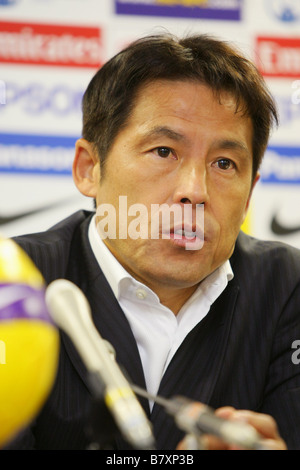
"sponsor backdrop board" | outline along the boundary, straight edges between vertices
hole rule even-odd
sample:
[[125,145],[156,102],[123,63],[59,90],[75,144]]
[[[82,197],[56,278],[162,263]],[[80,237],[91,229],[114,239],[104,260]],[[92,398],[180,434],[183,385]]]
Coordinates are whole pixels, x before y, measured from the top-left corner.
[[250,210],[244,229],[257,237],[279,240],[300,247],[300,0],[0,0],[0,233],[9,236],[45,229],[79,208],[92,209],[92,202],[78,193],[72,181],[72,164],[75,140],[81,135],[81,102],[82,94],[97,68],[128,43],[138,37],[166,30],[176,34],[199,32],[208,33],[233,42],[255,62],[265,77],[276,100],[280,115],[280,128],[273,133],[261,171],[261,178],[255,189]]

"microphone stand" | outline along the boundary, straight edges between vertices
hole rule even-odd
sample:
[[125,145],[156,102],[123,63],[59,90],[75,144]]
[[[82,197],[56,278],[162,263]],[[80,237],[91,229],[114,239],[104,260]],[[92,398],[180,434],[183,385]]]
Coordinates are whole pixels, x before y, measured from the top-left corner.
[[177,396],[170,399],[151,394],[136,385],[131,385],[133,391],[137,394],[152,400],[162,406],[169,415],[173,416],[175,422],[178,427],[185,432],[187,436],[191,438],[197,447],[193,450],[201,450],[201,436],[206,433],[215,435],[219,437],[229,444],[235,444],[243,448],[250,450],[269,450],[268,446],[263,443],[262,436],[251,426],[246,423],[238,422],[233,423],[228,420],[216,417],[213,409],[206,405],[203,406],[196,417],[190,414],[193,401],[181,396]]
[[88,422],[86,428],[86,434],[90,442],[86,450],[105,450],[109,451],[115,449],[117,440],[121,439],[121,435],[117,426],[103,399],[94,398],[88,416]]

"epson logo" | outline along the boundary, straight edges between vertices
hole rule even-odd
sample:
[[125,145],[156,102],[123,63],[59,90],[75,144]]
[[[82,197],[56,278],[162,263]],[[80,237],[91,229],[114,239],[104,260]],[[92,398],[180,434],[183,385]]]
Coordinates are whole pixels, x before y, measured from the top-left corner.
[[79,115],[81,112],[81,102],[83,94],[83,90],[72,89],[71,87],[64,84],[57,84],[51,87],[48,87],[42,83],[36,82],[29,83],[25,85],[9,81],[5,81],[5,102],[6,106],[0,107],[0,115],[6,111],[9,111],[10,107],[16,105],[25,113],[31,115],[40,115],[47,112],[59,116],[67,116],[75,113]]
[[[290,127],[293,123],[297,124],[300,119],[300,106],[297,105],[300,103],[300,80],[295,80],[291,85],[290,93],[285,96],[281,94],[275,95],[276,102],[280,117],[280,128],[283,128],[285,125]],[[289,92],[289,88],[284,91]]]

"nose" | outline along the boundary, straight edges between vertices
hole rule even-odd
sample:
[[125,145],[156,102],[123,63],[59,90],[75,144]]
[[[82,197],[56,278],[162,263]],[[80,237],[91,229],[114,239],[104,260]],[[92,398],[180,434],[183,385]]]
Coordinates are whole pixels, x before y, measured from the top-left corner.
[[176,188],[173,196],[175,203],[188,204],[193,204],[193,205],[206,203],[208,201],[207,178],[207,174],[206,170],[205,165],[197,165],[193,164],[180,169],[180,174],[177,175]]

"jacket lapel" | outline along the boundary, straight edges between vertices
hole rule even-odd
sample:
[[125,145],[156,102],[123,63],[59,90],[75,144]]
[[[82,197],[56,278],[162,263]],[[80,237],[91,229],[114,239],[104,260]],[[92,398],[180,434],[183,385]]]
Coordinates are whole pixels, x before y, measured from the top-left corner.
[[[70,259],[66,278],[78,285],[88,299],[91,309],[94,323],[102,338],[110,342],[116,351],[116,361],[121,368],[128,380],[145,389],[146,385],[139,353],[136,342],[127,319],[119,305],[110,287],[101,271],[92,251],[89,244],[87,234],[89,219],[87,219],[75,234],[71,248]],[[85,367],[80,357],[70,339],[63,334],[62,340],[69,356],[74,366],[82,379],[87,386],[87,376]],[[147,414],[149,415],[149,406],[147,400],[140,400]]]

